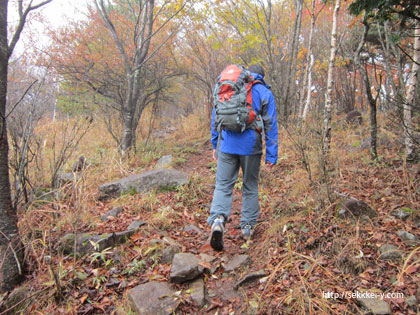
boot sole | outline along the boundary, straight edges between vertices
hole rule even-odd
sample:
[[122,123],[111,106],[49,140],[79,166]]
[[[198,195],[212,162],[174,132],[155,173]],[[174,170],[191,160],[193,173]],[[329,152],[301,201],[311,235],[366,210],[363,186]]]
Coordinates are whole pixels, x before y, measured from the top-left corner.
[[217,251],[222,251],[223,249],[223,232],[221,231],[212,231],[211,236],[210,243],[211,247]]

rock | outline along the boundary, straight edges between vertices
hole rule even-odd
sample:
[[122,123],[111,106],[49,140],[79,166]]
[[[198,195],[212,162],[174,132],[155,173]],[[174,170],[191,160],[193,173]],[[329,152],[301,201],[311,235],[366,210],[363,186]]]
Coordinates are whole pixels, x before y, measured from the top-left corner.
[[383,260],[397,260],[403,257],[403,251],[399,250],[400,249],[396,246],[389,244],[384,244],[386,245],[382,245],[379,250],[380,252],[380,258]]
[[354,198],[349,198],[342,201],[340,210],[339,211],[339,216],[344,217],[351,217],[358,218],[365,215],[371,218],[375,217],[377,215],[375,211],[364,202],[356,199]]
[[22,315],[24,311],[32,302],[32,300],[27,298],[30,296],[31,290],[27,287],[23,285],[15,288],[7,297],[4,301],[1,300],[2,296],[0,294],[0,312],[4,312],[8,309],[11,308],[18,304],[18,306],[14,308],[13,308],[13,312],[9,312],[5,314],[20,314],[22,311]]
[[[125,242],[135,233],[135,230],[128,230],[128,231],[113,233],[99,235],[83,234],[77,236],[76,247],[77,245],[76,255],[84,255],[88,253],[97,252],[102,251],[107,248],[112,248]],[[60,244],[61,248],[65,254],[74,254],[74,248],[75,234],[67,234],[61,239]],[[91,243],[95,243],[97,248]]]
[[192,231],[198,234],[201,234],[202,232],[198,227],[192,224],[189,225],[185,227],[184,227],[183,231],[186,232],[190,232]]
[[72,168],[72,172],[80,172],[85,169],[86,169],[87,166],[86,159],[83,155],[81,156],[80,156],[78,160],[74,163]]
[[208,255],[204,253],[202,253],[201,252],[200,257],[203,261],[210,263],[213,263],[216,259],[217,258],[211,255]]
[[191,292],[190,293],[191,298],[194,302],[196,304],[202,308],[205,304],[205,287],[204,282],[202,278],[199,278],[192,282],[189,288]]
[[113,182],[104,184],[99,187],[100,196],[99,199],[103,200],[112,197],[118,197],[125,193],[135,193],[146,192],[156,188],[161,189],[187,184],[189,180],[188,174],[184,172],[170,169],[166,169],[157,169],[138,174],[133,175]]
[[106,221],[108,218],[109,217],[116,217],[124,210],[120,207],[116,207],[114,208],[109,211],[103,216],[101,218],[102,221]]
[[259,279],[265,277],[269,275],[269,273],[263,270],[258,270],[260,271],[253,272],[249,274],[244,277],[234,285],[234,289],[236,290],[241,286],[243,285]]
[[46,203],[54,201],[55,197],[55,194],[54,189],[46,188],[36,188],[34,191],[31,199],[37,203]]
[[172,155],[165,155],[160,158],[155,166],[155,168],[166,168],[170,166],[173,160],[173,159]]
[[392,314],[391,309],[388,303],[385,301],[379,298],[367,297],[356,297],[357,302],[363,307],[367,309],[368,311],[374,315],[379,315]]
[[172,265],[170,273],[170,281],[174,283],[182,283],[196,278],[201,275],[203,270],[199,264],[201,260],[194,255],[189,253],[179,253],[174,256]]
[[418,303],[416,296],[410,296],[406,298],[406,302],[409,307],[415,307],[419,304]]
[[361,123],[362,125],[362,115],[359,111],[355,110],[348,112],[345,119],[345,122],[349,124],[353,124],[356,123],[360,125]]
[[80,179],[80,175],[78,175],[75,173],[58,173],[54,185],[55,183],[55,188],[60,188],[67,185],[75,182],[79,180]]
[[140,228],[142,226],[147,224],[146,222],[142,221],[134,221],[128,226],[127,230],[136,230]]
[[402,208],[400,208],[392,212],[392,215],[397,218],[402,220],[406,220],[410,215],[410,212],[406,211]]
[[415,243],[417,241],[417,237],[411,233],[404,231],[400,231],[396,234],[404,241],[411,242]]
[[250,261],[250,257],[247,255],[238,255],[236,256],[235,256],[229,261],[225,264],[223,264],[223,265],[225,272],[230,272],[235,270],[249,263]]
[[143,314],[147,315],[150,314],[165,315],[174,313],[180,302],[175,295],[176,290],[171,287],[168,283],[153,281],[138,286],[128,290],[128,296],[133,308],[137,314]]
[[180,247],[175,245],[171,245],[164,250],[162,256],[162,262],[163,264],[167,264],[172,263],[173,259],[175,255],[181,252],[181,248]]
[[163,237],[162,241],[167,244],[173,246],[171,245],[176,246],[177,246],[181,248],[182,248],[182,245],[171,238],[166,236],[164,237]]

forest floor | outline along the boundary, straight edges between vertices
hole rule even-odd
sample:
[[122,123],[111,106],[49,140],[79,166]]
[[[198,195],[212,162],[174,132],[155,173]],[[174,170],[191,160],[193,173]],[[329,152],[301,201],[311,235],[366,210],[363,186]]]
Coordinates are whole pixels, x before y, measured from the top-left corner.
[[[44,231],[50,229],[37,242],[31,233],[30,275],[24,285],[29,294],[28,303],[19,305],[24,313],[79,314],[128,314],[132,312],[126,290],[149,281],[168,281],[171,265],[160,262],[164,247],[155,241],[167,236],[182,245],[182,251],[198,255],[204,253],[216,257],[215,273],[204,275],[208,302],[200,308],[191,301],[186,285],[174,285],[179,290],[181,301],[176,314],[233,314],[361,314],[365,311],[358,300],[350,294],[359,292],[391,293],[384,299],[394,314],[418,314],[420,298],[420,248],[418,243],[404,241],[397,232],[405,231],[420,240],[420,194],[418,190],[420,179],[419,164],[405,164],[391,143],[380,148],[381,160],[371,163],[368,150],[354,150],[363,139],[353,133],[342,133],[334,142],[342,144],[334,149],[330,185],[334,201],[324,208],[320,207],[319,200],[321,186],[311,185],[308,174],[315,180],[319,174],[313,166],[310,174],[306,171],[290,139],[283,133],[279,138],[279,163],[272,169],[262,166],[260,174],[260,219],[251,241],[246,243],[241,239],[239,225],[241,206],[241,178],[235,186],[232,210],[226,226],[225,249],[221,252],[213,251],[208,242],[209,228],[206,222],[214,186],[216,163],[212,159],[210,142],[203,137],[189,139],[163,149],[161,154],[174,154],[173,168],[189,172],[190,183],[173,191],[167,191],[127,195],[106,201],[97,201],[97,185],[102,183],[97,171],[87,171],[93,179],[86,190],[82,208],[77,206],[77,197],[60,204],[61,218],[55,227],[43,224]],[[100,234],[123,231],[136,219],[148,222],[128,242],[105,252],[78,258],[57,252],[60,237],[77,227],[79,232]],[[363,201],[376,211],[377,216],[369,219],[340,218],[337,214],[342,201],[347,196]],[[58,209],[46,204],[28,214],[23,222],[32,229]],[[250,255],[251,263],[233,273],[225,273],[222,262],[240,254]],[[269,275],[234,291],[233,285],[245,275],[257,270],[265,270]],[[378,249],[386,244],[396,245],[402,254],[399,258],[384,259]],[[100,217],[117,205],[123,209],[122,213],[103,222]],[[405,220],[394,217],[393,212],[401,208],[409,214]],[[184,228],[191,224],[201,230],[184,232]],[[154,159],[144,169],[154,167]],[[58,276],[59,284],[54,279],[54,273]],[[46,245],[49,234],[52,242]]]

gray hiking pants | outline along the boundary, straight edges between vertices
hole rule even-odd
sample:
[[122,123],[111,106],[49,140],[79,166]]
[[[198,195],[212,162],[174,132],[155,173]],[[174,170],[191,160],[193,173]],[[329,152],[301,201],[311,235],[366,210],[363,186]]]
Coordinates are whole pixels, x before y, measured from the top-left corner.
[[247,224],[254,226],[259,216],[258,181],[261,157],[261,154],[255,155],[242,155],[230,154],[219,152],[218,157],[216,179],[216,183],[209,217],[207,222],[211,225],[216,217],[221,214],[227,219],[230,213],[232,204],[233,189],[239,173],[239,168],[241,168],[243,173],[242,198],[242,207],[241,228]]

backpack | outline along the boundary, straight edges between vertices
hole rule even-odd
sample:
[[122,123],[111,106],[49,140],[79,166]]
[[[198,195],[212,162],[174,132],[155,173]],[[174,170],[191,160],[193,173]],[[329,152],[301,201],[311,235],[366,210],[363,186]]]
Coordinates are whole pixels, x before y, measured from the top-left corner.
[[215,110],[214,128],[220,133],[222,129],[229,130],[236,132],[242,132],[247,129],[252,129],[257,130],[260,134],[262,131],[261,126],[261,119],[258,113],[255,112],[252,107],[252,85],[263,82],[254,79],[249,71],[238,65],[229,65],[220,74],[215,85],[213,93]]

